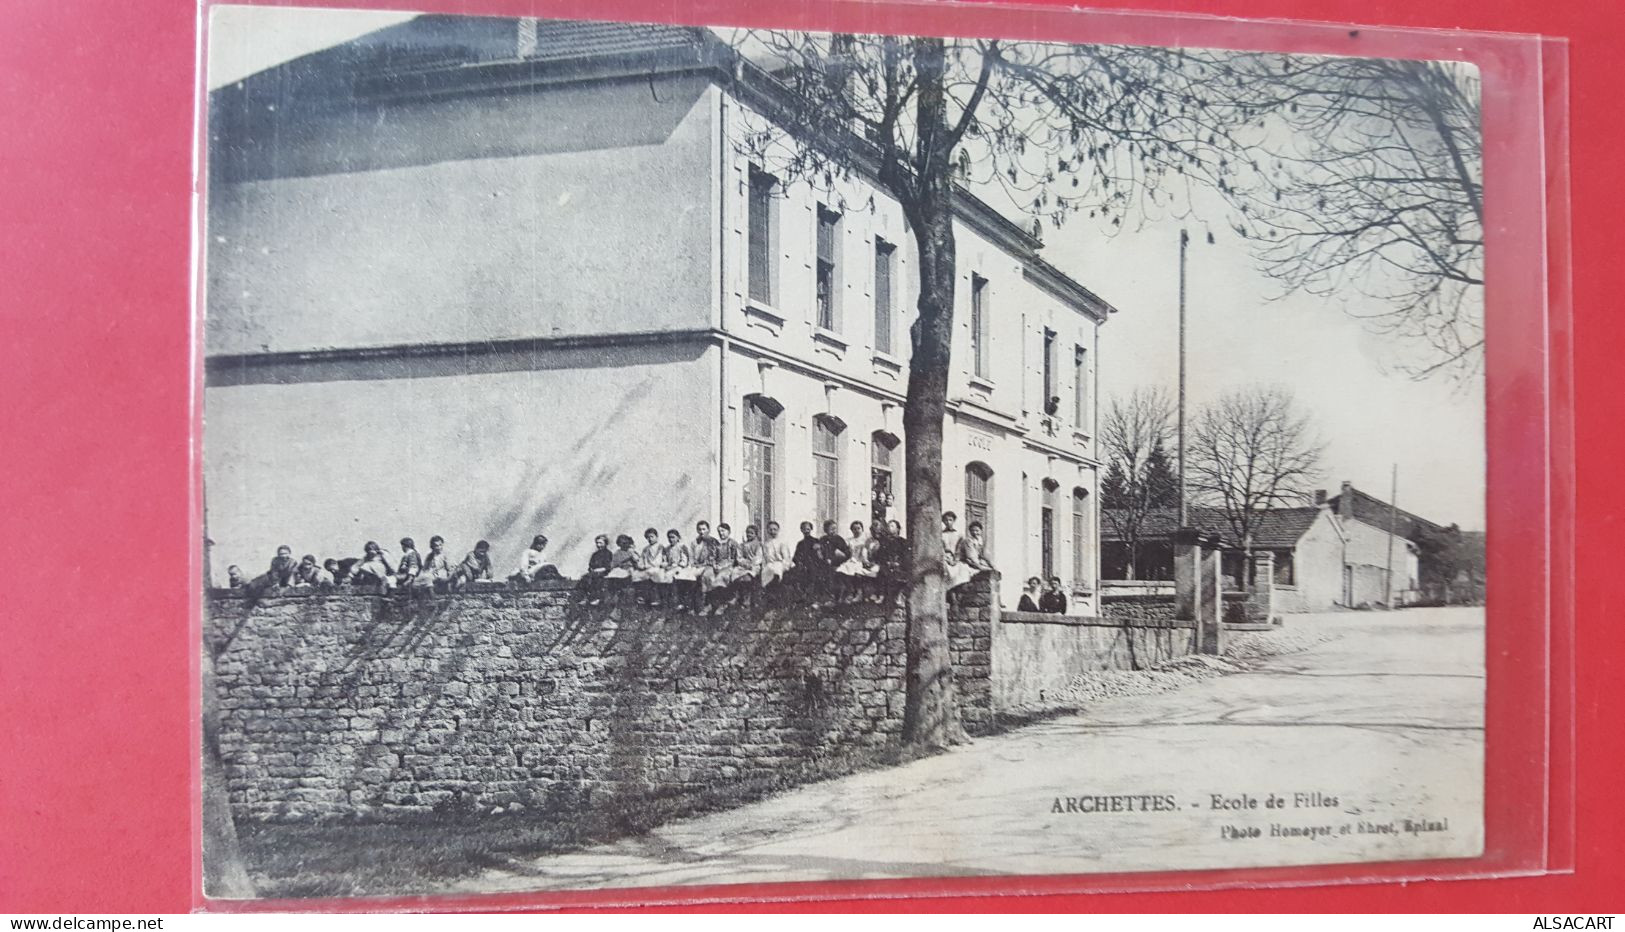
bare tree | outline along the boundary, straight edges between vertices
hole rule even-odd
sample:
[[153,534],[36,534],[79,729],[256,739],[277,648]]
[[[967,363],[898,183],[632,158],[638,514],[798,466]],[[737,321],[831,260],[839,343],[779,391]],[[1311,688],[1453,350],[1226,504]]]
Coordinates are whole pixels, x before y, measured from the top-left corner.
[[1224,177],[1228,163],[1217,153],[1229,143],[1237,110],[1211,98],[1204,87],[1216,68],[1213,58],[1170,50],[790,32],[750,32],[736,36],[734,69],[742,96],[765,95],[776,120],[753,129],[745,142],[756,158],[771,159],[776,175],[832,189],[838,180],[863,173],[900,204],[914,237],[920,279],[904,414],[907,521],[913,561],[904,728],[904,755],[924,754],[964,740],[950,659],[940,541],[942,446],[956,286],[955,204],[967,185],[999,185],[1034,216],[1058,225],[1080,211],[1114,226],[1132,209],[1167,202],[1189,177]]
[[255,888],[247,869],[226,786],[226,773],[219,743],[220,711],[214,668],[219,652],[205,644],[206,661],[202,669],[202,761],[201,841],[204,892],[211,897],[228,898],[249,898],[255,896]]
[[1128,549],[1127,578],[1136,579],[1136,564],[1143,527],[1153,509],[1167,505],[1153,465],[1157,452],[1171,447],[1175,443],[1174,406],[1165,389],[1141,387],[1126,397],[1113,398],[1107,406],[1099,431],[1100,458],[1106,463],[1112,480],[1102,492],[1103,504],[1102,517]]
[[1323,446],[1317,438],[1309,415],[1301,411],[1291,394],[1283,388],[1253,387],[1229,393],[1202,409],[1194,422],[1187,465],[1195,492],[1219,510],[1236,540],[1250,552],[1252,535],[1266,509],[1303,504],[1310,498],[1312,485],[1318,477]]
[[1479,77],[1472,65],[1452,62],[1267,55],[1240,55],[1226,60],[1213,92],[1238,106],[1265,108],[1269,127],[1248,159],[1246,177],[1224,186],[1240,216],[1232,219],[1233,229],[1252,240],[1261,269],[1287,289],[1337,300],[1352,314],[1399,342],[1397,367],[1418,378],[1440,373],[1461,379],[1479,372],[1482,363],[1483,199]]

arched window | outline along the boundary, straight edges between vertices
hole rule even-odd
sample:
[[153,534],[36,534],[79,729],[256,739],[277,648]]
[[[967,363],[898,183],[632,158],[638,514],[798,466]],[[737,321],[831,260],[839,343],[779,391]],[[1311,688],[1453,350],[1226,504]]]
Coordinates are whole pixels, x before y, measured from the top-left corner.
[[965,511],[963,528],[968,529],[971,522],[980,522],[984,529],[984,539],[992,540],[991,499],[993,471],[985,464],[978,462],[972,462],[965,467]]
[[889,518],[895,505],[895,484],[894,477],[898,456],[898,437],[885,431],[875,431],[871,438],[871,524],[883,522]]
[[744,489],[745,507],[749,522],[765,529],[768,522],[776,519],[775,501],[777,488],[776,476],[779,459],[777,436],[778,415],[783,409],[775,400],[758,395],[746,397],[742,420],[745,480]]
[[840,521],[841,471],[841,441],[844,425],[837,419],[826,416],[818,416],[813,423],[814,485],[816,514],[821,531],[824,521]]
[[1081,589],[1091,581],[1090,562],[1092,550],[1090,539],[1090,527],[1087,510],[1089,493],[1081,487],[1073,490],[1072,501],[1073,584],[1076,589]]
[[1052,479],[1044,479],[1043,484],[1043,494],[1040,517],[1041,564],[1043,577],[1046,581],[1055,576],[1056,513],[1057,509],[1056,494],[1059,485]]

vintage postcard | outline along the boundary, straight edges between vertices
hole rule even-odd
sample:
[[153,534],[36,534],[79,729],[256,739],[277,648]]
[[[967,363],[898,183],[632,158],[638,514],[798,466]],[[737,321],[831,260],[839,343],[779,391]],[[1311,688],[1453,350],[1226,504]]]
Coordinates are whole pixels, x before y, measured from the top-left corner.
[[478,893],[922,877],[1086,874],[1473,858],[1484,852],[1485,508],[1483,197],[1478,72],[1465,63],[1017,40],[217,5],[208,10],[200,250],[204,568],[202,797],[206,894],[225,899]]

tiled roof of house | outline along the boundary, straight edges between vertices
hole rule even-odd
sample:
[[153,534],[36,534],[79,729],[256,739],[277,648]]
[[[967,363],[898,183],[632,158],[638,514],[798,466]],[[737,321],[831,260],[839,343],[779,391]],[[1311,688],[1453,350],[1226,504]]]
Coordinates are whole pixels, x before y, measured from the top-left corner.
[[1389,530],[1390,518],[1394,517],[1394,532],[1401,536],[1416,542],[1425,532],[1437,532],[1444,530],[1441,526],[1402,509],[1395,511],[1389,503],[1352,486],[1346,486],[1344,491],[1328,499],[1327,504],[1335,511],[1341,512],[1343,495],[1349,495],[1353,518],[1384,531]]
[[[1263,549],[1291,549],[1316,520],[1321,508],[1305,507],[1271,509],[1260,513],[1251,531],[1253,547]],[[1229,547],[1241,544],[1221,509],[1207,506],[1194,506],[1189,509],[1189,522],[1192,526],[1219,535]],[[1140,524],[1141,541],[1171,537],[1178,528],[1177,508],[1151,510]],[[1121,525],[1113,511],[1108,509],[1102,514],[1101,539],[1108,541],[1122,540]]]
[[1253,543],[1257,548],[1282,549],[1294,547],[1299,539],[1308,531],[1319,515],[1321,509],[1313,506],[1303,507],[1270,509],[1260,514],[1252,530]]

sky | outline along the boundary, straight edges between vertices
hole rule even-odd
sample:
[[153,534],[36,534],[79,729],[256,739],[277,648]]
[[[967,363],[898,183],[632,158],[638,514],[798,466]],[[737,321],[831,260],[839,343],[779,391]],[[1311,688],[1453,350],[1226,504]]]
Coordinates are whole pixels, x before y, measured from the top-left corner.
[[288,60],[341,43],[360,35],[412,18],[414,13],[328,9],[319,10],[218,5],[211,7],[207,57],[207,86],[212,90]]
[[[1215,232],[1215,245],[1193,230],[1187,258],[1187,381],[1189,410],[1252,382],[1286,387],[1311,414],[1326,445],[1321,486],[1335,492],[1343,480],[1388,501],[1393,468],[1398,465],[1398,506],[1439,523],[1483,530],[1485,482],[1484,397],[1482,379],[1460,386],[1441,379],[1417,382],[1382,365],[1393,348],[1330,301],[1300,294],[1272,302],[1280,287],[1256,271],[1245,243],[1229,233]],[[1141,386],[1163,386],[1173,395],[1177,387],[1179,222],[1163,222],[1110,237],[1076,222],[1046,236],[1045,256],[1120,310],[1105,323],[1101,336],[1100,389],[1105,398],[1124,395]]]
[[[1463,386],[1441,379],[1417,382],[1382,365],[1393,349],[1330,300],[1300,294],[1273,301],[1280,288],[1256,270],[1246,245],[1217,222],[1214,245],[1193,225],[1187,265],[1187,387],[1191,413],[1229,390],[1256,383],[1285,387],[1310,411],[1326,448],[1321,486],[1336,492],[1343,480],[1387,500],[1393,467],[1398,466],[1398,506],[1441,524],[1456,523],[1469,530],[1483,529],[1485,508],[1484,394],[1481,378]],[[1179,221],[1131,222],[1116,236],[1077,218],[1062,229],[1046,229],[1044,256],[1120,310],[1104,326],[1099,360],[1100,390],[1107,400],[1145,385],[1176,389]],[[410,13],[214,6],[209,41],[208,86],[214,89],[276,64],[412,17]]]

